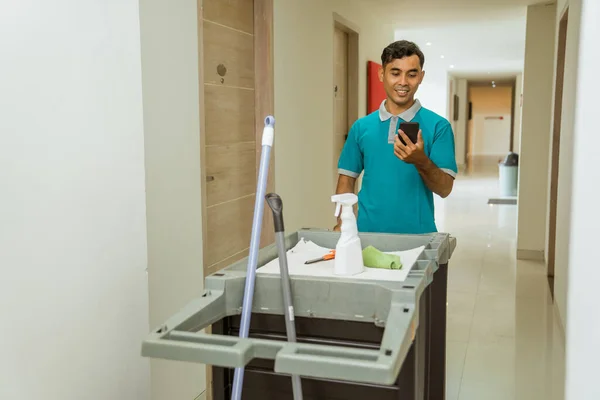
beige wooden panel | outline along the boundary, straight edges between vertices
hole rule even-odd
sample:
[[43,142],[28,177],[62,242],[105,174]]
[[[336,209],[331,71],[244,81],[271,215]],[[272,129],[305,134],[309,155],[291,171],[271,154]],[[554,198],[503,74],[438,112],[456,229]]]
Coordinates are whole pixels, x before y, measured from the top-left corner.
[[[205,277],[247,256],[251,233],[255,197],[257,158],[260,154],[262,128],[264,117],[273,113],[273,0],[202,0],[199,10],[202,23],[201,57],[204,104],[203,134],[201,140],[205,144],[201,151],[205,153],[202,172],[210,178],[203,182],[205,212],[204,249],[204,261]],[[272,218],[265,212],[261,242],[263,246],[273,241]],[[211,368],[207,365],[207,400],[213,398]],[[274,183],[274,153],[271,157],[268,191],[272,191]]]
[[208,208],[207,212],[208,216],[208,230],[206,239],[209,251],[207,255],[207,268],[249,247],[252,225],[255,196],[250,194],[249,196]]
[[254,88],[254,36],[204,20],[204,79],[205,83],[211,83],[215,84],[248,88]]
[[359,116],[358,109],[359,97],[358,93],[359,85],[358,79],[359,75],[359,41],[358,34],[354,33],[348,33],[348,44],[347,73],[348,79],[347,83],[348,85],[346,93],[347,93],[347,106],[348,114],[347,125],[349,129]]
[[[256,100],[255,104],[256,119],[255,117],[257,141],[257,171],[259,167],[261,142],[265,116],[274,114],[274,80],[273,45],[273,18],[274,0],[254,0],[255,33],[255,76]],[[260,244],[261,248],[274,242],[274,233],[273,220],[271,211],[265,202]],[[267,184],[267,193],[275,190],[275,153],[271,151]]]
[[345,142],[345,135],[347,135],[349,127],[348,124],[348,33],[336,28],[334,36],[334,131],[334,169],[337,164],[338,159]]
[[335,137],[334,141],[335,147],[334,149],[337,153],[334,155],[338,156],[344,146],[345,140],[345,135],[348,133],[346,129],[344,129],[347,125],[347,121],[344,103],[342,100],[336,100],[335,115],[335,124],[336,128],[334,137]]
[[[243,258],[248,256],[249,252],[249,248],[247,248],[237,253],[211,266],[207,270],[207,275],[209,275],[217,272],[224,268],[229,266],[242,259]],[[249,246],[249,241],[247,245]]]
[[255,190],[256,185],[255,142],[242,142],[223,146],[206,146],[206,153],[207,187],[207,207],[252,194]]
[[255,94],[254,90],[223,86],[205,85],[205,127],[206,137],[205,142],[207,146],[241,142],[248,142],[255,141]]
[[252,34],[254,30],[254,0],[203,0],[204,14],[205,19]]
[[340,29],[335,29],[334,55],[335,65],[335,85],[337,85],[339,89],[337,93],[337,98],[342,99],[347,97],[348,55],[348,34]]

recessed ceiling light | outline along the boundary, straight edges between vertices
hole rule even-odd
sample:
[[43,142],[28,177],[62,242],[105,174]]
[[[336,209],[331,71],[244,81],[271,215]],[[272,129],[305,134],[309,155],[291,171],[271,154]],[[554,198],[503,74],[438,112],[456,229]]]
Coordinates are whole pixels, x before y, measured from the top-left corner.
[[431,46],[433,44],[431,42],[427,42],[426,44],[427,46]]
[[454,68],[454,65],[450,65],[450,68]]
[[446,57],[443,55],[440,56],[442,59]]

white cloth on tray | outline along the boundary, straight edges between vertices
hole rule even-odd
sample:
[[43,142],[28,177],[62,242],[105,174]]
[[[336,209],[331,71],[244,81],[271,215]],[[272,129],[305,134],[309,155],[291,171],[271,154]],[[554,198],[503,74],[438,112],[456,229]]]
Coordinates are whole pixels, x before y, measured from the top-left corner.
[[[332,250],[327,248],[316,245],[314,242],[301,238],[296,246],[287,251],[288,268],[290,276],[303,276],[370,280],[399,281],[404,281],[410,272],[419,256],[424,250],[425,246],[421,246],[416,248],[404,251],[386,252],[385,253],[399,256],[403,265],[401,270],[391,270],[365,267],[364,272],[350,276],[339,276],[334,273],[334,260],[321,261],[311,264],[305,264],[306,261],[324,256]],[[257,269],[257,274],[265,274],[280,275],[279,258],[277,258]]]

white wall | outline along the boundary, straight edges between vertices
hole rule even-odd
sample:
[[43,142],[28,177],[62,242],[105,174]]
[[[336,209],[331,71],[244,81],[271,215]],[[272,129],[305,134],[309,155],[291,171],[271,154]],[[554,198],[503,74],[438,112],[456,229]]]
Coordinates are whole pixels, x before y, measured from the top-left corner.
[[[576,136],[574,127],[576,104],[576,90],[580,81],[577,76],[579,61],[579,56],[582,52],[579,48],[579,34],[581,15],[581,0],[571,0],[567,2],[563,0],[558,3],[556,25],[556,47],[558,40],[558,25],[566,7],[569,6],[569,15],[564,77],[564,86],[562,108],[561,135],[559,166],[556,236],[555,269],[555,299],[564,327],[567,323],[567,307],[566,302],[569,277],[569,249],[568,245],[570,241],[571,223],[570,210],[571,210],[573,166],[576,159],[573,153],[573,144],[579,134],[579,129]],[[549,171],[545,178],[549,180]]]
[[554,63],[554,42],[551,38],[555,37],[556,5],[542,5],[528,6],[526,34],[526,46],[523,85],[523,100],[522,129],[519,178],[518,231],[517,246],[519,258],[531,258],[543,260],[546,238],[546,227],[547,211],[546,196],[548,185],[547,178],[549,163],[552,95]]
[[[144,0],[140,4],[144,117],[146,144],[146,167],[148,235],[148,260],[150,307],[150,326],[155,328],[193,299],[201,294],[203,287],[201,179],[200,168],[200,138],[197,1]],[[178,399],[194,399],[206,389],[205,365],[152,359],[152,400]]]
[[[444,69],[427,67],[427,59],[424,67],[425,73],[425,77],[422,83],[419,87],[416,97],[420,100],[423,106],[449,120],[452,120],[452,115],[448,115],[449,101],[447,82],[448,78],[447,71]],[[427,49],[423,47],[423,51],[426,53]]]
[[597,21],[600,17],[600,3],[596,0],[583,0],[581,11],[572,7],[568,17],[582,15],[578,58],[578,78],[574,118],[577,135],[573,136],[574,148],[572,174],[572,199],[570,209],[570,219],[568,307],[566,370],[566,400],[595,400],[600,398],[600,387],[597,383],[597,361],[600,357],[600,314],[597,309],[598,287],[600,280],[600,270],[594,262],[590,262],[590,249],[597,247],[597,231],[600,224],[600,214],[597,207],[598,186],[590,183],[600,182],[600,172],[596,166],[597,150],[600,146],[600,138],[595,120],[597,94],[600,90],[600,80],[597,73],[600,68],[600,58],[597,51],[600,32]]
[[382,49],[394,40],[392,29],[384,27],[370,16],[369,9],[360,3],[341,0],[324,1],[320,0],[276,0],[274,4],[274,56],[275,112],[276,124],[274,150],[275,154],[275,184],[277,193],[281,195],[285,208],[286,230],[290,232],[302,227],[332,228],[335,224],[334,209],[329,197],[335,193],[333,165],[335,161],[333,155],[333,55],[334,11],[350,22],[359,30],[359,115],[363,116],[366,111],[366,64],[368,60],[380,62]]
[[[473,156],[495,156],[501,159],[508,151],[510,143],[510,135],[511,115],[504,113],[500,115],[493,114],[481,115],[475,115],[474,117]],[[502,119],[492,119],[490,118],[502,117]]]
[[143,122],[138,1],[68,0],[44,1],[23,0],[3,3],[0,19],[0,133],[0,310],[2,329],[0,345],[0,398],[4,400],[40,399],[49,400],[82,399],[148,399],[150,395],[149,360],[140,357],[141,342],[149,330],[148,315]]

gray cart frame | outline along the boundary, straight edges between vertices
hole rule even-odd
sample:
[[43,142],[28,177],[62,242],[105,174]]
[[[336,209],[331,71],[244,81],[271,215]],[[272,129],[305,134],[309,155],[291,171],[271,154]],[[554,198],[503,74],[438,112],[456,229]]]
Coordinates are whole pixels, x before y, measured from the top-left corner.
[[[445,365],[445,315],[447,263],[456,245],[456,240],[443,233],[424,235],[361,234],[361,240],[364,247],[372,245],[383,251],[407,250],[424,245],[424,249],[405,282],[375,281],[339,278],[291,277],[295,317],[369,323],[384,329],[380,345],[375,349],[358,348],[336,344],[331,345],[263,339],[254,337],[244,338],[219,334],[204,334],[201,330],[226,318],[240,315],[246,271],[247,257],[206,278],[204,292],[147,337],[142,346],[142,355],[146,357],[201,363],[224,368],[244,367],[254,359],[274,360],[274,372],[279,374],[382,385],[394,384],[418,334],[421,338],[417,356],[421,373],[415,376],[415,399],[443,399],[445,370],[436,371],[441,361]],[[279,276],[272,275],[257,275],[252,314],[284,316]],[[334,248],[339,236],[337,232],[313,229],[304,229],[286,236],[286,248],[290,250],[302,237],[324,247]],[[275,244],[260,249],[258,265],[262,266],[278,256]],[[441,309],[434,313],[432,308],[443,301],[443,319]],[[442,384],[441,398],[436,387]],[[443,347],[442,355],[437,347]]]

